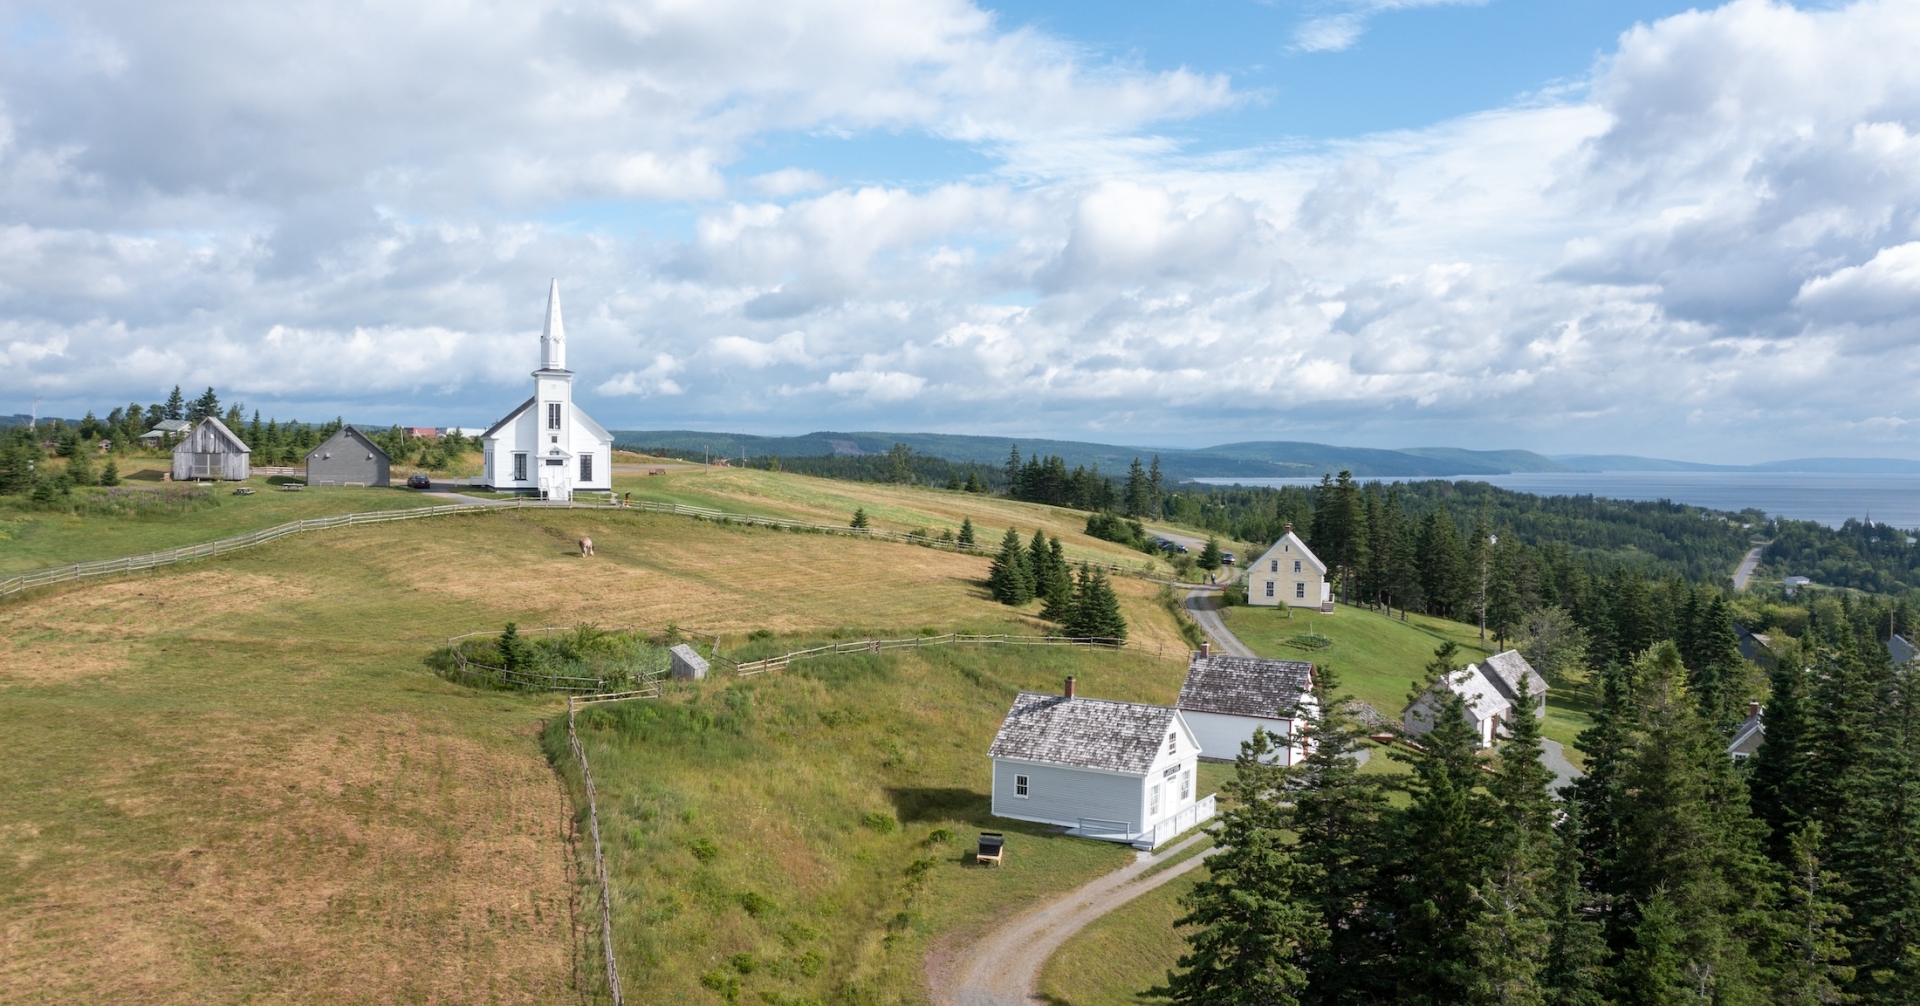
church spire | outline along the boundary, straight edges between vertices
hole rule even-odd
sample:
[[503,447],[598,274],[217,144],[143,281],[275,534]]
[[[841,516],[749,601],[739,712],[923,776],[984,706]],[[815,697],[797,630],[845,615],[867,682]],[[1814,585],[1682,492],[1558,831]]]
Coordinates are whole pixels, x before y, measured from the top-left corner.
[[557,282],[557,278],[551,281],[544,331],[541,340],[541,370],[565,370],[565,337]]

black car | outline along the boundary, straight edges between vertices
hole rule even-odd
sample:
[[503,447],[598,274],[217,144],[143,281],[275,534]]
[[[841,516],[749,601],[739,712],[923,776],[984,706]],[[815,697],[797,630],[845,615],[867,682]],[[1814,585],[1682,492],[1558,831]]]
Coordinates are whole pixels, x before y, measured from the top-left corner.
[[430,478],[427,474],[421,473],[416,473],[409,476],[407,480],[407,487],[411,489],[432,489],[432,483]]

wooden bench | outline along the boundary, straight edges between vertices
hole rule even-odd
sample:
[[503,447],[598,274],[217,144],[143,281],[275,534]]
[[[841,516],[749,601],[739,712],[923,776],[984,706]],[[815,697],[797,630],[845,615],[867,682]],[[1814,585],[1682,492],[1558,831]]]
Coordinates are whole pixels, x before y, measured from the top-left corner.
[[1001,866],[1003,861],[1005,840],[1002,833],[984,832],[979,836],[976,854],[976,862],[983,865]]

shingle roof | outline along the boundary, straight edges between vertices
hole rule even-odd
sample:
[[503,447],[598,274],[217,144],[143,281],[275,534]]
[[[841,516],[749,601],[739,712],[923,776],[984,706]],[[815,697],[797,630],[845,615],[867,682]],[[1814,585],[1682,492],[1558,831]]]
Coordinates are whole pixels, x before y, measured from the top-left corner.
[[1151,769],[1177,714],[1174,708],[1079,697],[1070,699],[1054,694],[1022,692],[1017,696],[990,749],[989,756],[1141,775]]
[[1519,703],[1522,697],[1535,698],[1546,693],[1548,687],[1542,676],[1515,650],[1508,650],[1489,657],[1481,664],[1509,701]]
[[1219,714],[1290,719],[1292,708],[1311,686],[1312,664],[1308,662],[1279,660],[1223,655],[1194,656],[1177,703],[1179,709]]
[[216,417],[205,417],[193,429],[174,449],[175,453],[250,453],[250,448]]

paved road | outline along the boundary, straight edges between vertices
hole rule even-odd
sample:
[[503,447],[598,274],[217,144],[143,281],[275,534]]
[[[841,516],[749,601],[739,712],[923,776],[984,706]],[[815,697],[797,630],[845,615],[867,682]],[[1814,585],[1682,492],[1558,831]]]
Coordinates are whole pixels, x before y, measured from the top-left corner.
[[1738,591],[1744,589],[1757,568],[1768,542],[1755,547],[1748,553],[1734,572],[1732,580],[1734,590]]
[[1099,917],[1197,867],[1213,850],[1208,850],[1141,880],[1141,874],[1202,840],[1198,834],[1156,855],[1141,854],[1133,864],[1101,877],[1068,894],[1009,919],[961,952],[949,965],[928,975],[935,1006],[1030,1006],[1044,1001],[1038,990],[1039,975],[1047,960],[1074,934]]
[[1185,606],[1211,641],[1216,651],[1226,655],[1252,657],[1256,655],[1233,635],[1226,627],[1218,612],[1221,602],[1221,591],[1208,588],[1193,588],[1185,598]]

